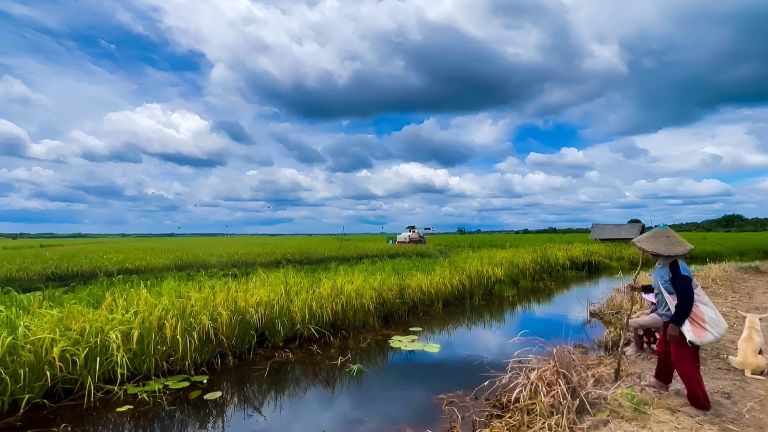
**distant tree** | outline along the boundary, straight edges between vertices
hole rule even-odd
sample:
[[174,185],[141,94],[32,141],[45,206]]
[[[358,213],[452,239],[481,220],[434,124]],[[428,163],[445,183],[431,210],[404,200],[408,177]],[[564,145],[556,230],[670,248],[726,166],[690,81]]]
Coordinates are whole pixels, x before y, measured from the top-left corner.
[[698,231],[709,232],[726,231],[747,232],[764,231],[768,230],[768,218],[748,218],[740,214],[727,214],[718,218],[705,220],[700,222],[689,222],[669,225],[672,228],[679,231]]
[[475,230],[475,233],[479,234],[480,232],[481,234],[482,230],[478,228],[478,229]]
[[723,228],[734,228],[743,226],[748,220],[744,215],[738,214],[727,214],[719,218],[718,224]]
[[456,230],[457,233],[462,235],[467,233],[467,231],[466,227],[462,226],[458,226]]
[[635,223],[639,223],[641,224],[643,223],[640,219],[634,218],[627,220],[627,224]]

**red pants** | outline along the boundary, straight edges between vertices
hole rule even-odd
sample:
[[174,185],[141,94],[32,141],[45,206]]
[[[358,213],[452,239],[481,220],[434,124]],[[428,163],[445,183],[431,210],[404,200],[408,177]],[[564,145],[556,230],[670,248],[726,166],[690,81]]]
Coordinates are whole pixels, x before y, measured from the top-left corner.
[[687,399],[693,407],[704,411],[711,410],[711,404],[705,388],[700,369],[699,350],[698,346],[688,344],[681,332],[681,340],[676,343],[668,343],[667,338],[667,330],[670,322],[664,322],[661,337],[657,340],[656,351],[658,358],[654,378],[664,384],[669,385],[672,381],[674,372],[677,372],[687,392]]

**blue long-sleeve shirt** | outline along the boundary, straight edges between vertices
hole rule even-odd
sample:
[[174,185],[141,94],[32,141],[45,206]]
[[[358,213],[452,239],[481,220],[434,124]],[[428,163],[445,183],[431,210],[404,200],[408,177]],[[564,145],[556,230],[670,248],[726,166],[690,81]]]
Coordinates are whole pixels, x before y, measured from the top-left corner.
[[[680,327],[690,315],[693,307],[694,299],[694,295],[693,280],[689,269],[687,265],[684,261],[676,259],[670,262],[667,266],[657,265],[654,269],[652,275],[653,284],[643,286],[643,291],[647,293],[654,293],[656,301],[657,309],[656,313],[666,322],[670,322]],[[661,291],[663,289],[670,295],[675,295],[677,298],[677,302],[674,313],[673,313]]]

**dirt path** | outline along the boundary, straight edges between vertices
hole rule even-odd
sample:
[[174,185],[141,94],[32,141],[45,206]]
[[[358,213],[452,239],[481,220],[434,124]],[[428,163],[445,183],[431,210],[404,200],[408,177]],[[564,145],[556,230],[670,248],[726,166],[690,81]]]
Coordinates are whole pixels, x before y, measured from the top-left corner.
[[[632,358],[629,363],[630,367],[637,372],[636,376],[628,378],[623,387],[631,392],[638,391],[637,396],[643,406],[634,413],[614,411],[603,430],[620,431],[748,431],[768,431],[768,380],[756,380],[745,377],[743,372],[732,367],[726,359],[725,355],[735,355],[737,343],[744,326],[744,318],[736,312],[768,313],[768,266],[743,266],[719,264],[702,267],[694,271],[695,276],[722,313],[729,325],[728,333],[721,342],[701,348],[702,373],[713,405],[712,411],[705,414],[690,414],[680,409],[688,405],[683,387],[676,376],[668,394],[658,394],[639,388],[639,383],[652,375],[655,365],[655,357],[648,355]],[[768,336],[768,323],[763,319],[763,332]]]

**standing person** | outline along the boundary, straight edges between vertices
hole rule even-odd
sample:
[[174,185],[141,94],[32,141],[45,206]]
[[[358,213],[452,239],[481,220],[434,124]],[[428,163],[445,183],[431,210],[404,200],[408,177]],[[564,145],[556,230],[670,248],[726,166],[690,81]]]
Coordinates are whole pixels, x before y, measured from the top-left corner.
[[[680,328],[688,318],[692,310],[694,301],[694,287],[692,275],[682,258],[694,248],[671,229],[665,226],[660,226],[634,239],[632,244],[652,256],[657,261],[652,273],[652,285],[629,285],[633,291],[654,292],[657,308],[656,313],[663,321],[661,335],[656,346],[658,359],[654,376],[646,385],[662,391],[667,391],[672,380],[675,371],[678,375],[686,389],[688,402],[695,408],[702,411],[710,411],[711,405],[700,370],[699,347],[688,343]],[[673,313],[661,290],[678,299]]]

